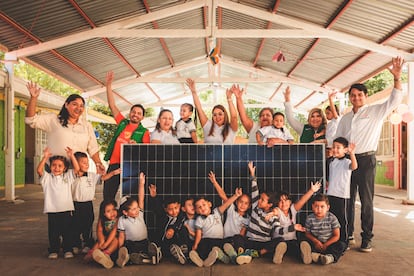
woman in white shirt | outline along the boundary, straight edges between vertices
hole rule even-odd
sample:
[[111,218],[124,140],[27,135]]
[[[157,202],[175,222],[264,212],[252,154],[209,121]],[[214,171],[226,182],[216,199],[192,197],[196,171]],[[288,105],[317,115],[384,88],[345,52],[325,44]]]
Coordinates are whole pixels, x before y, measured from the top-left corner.
[[157,123],[155,129],[151,134],[151,143],[156,144],[178,144],[180,143],[176,135],[176,132],[173,127],[173,113],[168,109],[164,109],[162,110],[161,110],[158,116]]
[[204,136],[204,143],[208,143],[233,144],[235,140],[236,133],[238,128],[237,115],[235,107],[232,101],[232,93],[228,88],[226,91],[227,100],[229,105],[230,118],[225,108],[221,105],[217,105],[213,107],[212,114],[212,120],[208,119],[205,113],[202,108],[201,103],[196,91],[195,86],[195,82],[191,79],[187,79],[187,84],[191,91],[196,109],[198,113],[200,122],[203,128]]

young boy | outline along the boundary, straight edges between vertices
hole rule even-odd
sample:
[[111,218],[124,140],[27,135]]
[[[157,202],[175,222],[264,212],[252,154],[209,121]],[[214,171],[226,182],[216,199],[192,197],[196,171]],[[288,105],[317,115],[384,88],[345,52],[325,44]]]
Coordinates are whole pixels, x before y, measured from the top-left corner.
[[195,224],[196,234],[194,244],[189,255],[190,258],[194,264],[200,267],[208,267],[214,264],[217,259],[225,263],[229,263],[230,259],[222,250],[223,245],[224,229],[222,221],[222,215],[227,208],[237,200],[242,194],[242,189],[236,187],[235,194],[220,206],[215,208],[212,212],[212,203],[204,197],[198,198],[195,202],[195,209],[198,215]]
[[82,235],[84,246],[82,253],[87,253],[93,246],[95,242],[92,236],[92,227],[94,220],[94,213],[92,200],[95,198],[95,192],[96,184],[100,183],[101,180],[105,181],[114,175],[120,174],[120,169],[115,170],[101,177],[101,175],[92,172],[88,172],[89,166],[89,160],[87,154],[83,152],[76,152],[74,155],[79,165],[79,171],[72,185],[72,196],[75,210],[73,215],[74,225],[74,246],[73,250],[75,254],[79,253],[79,249],[82,248],[82,243],[80,237]]
[[324,265],[336,262],[338,261],[345,251],[347,246],[346,243],[340,240],[340,225],[337,218],[333,214],[329,212],[329,200],[327,196],[322,194],[317,194],[314,199],[312,205],[313,214],[311,214],[307,217],[305,225],[306,231],[305,235],[308,241],[301,241],[301,249],[303,256],[303,260],[305,264],[309,264],[313,261],[316,262],[320,261]]
[[287,144],[285,143],[293,144],[294,139],[290,132],[284,125],[284,121],[285,117],[283,113],[279,112],[273,113],[273,124],[270,126],[266,126],[259,129],[256,134],[256,140],[259,145],[267,145],[270,140],[272,141],[271,145],[276,144]]
[[277,244],[281,241],[281,238],[272,239],[272,233],[275,227],[280,225],[277,218],[273,216],[269,216],[267,220],[266,217],[272,213],[272,208],[275,206],[277,201],[275,193],[267,192],[262,192],[260,195],[256,179],[255,172],[256,167],[253,166],[253,162],[249,162],[248,165],[250,173],[252,206],[252,210],[250,222],[245,237],[241,236],[234,236],[234,246],[239,255],[237,256],[236,261],[239,265],[251,262],[252,256],[246,254],[242,254],[246,248],[258,250],[261,256],[262,256],[268,253],[273,253]]
[[[73,165],[73,169],[68,170],[69,165],[67,159],[63,156],[52,155],[48,148],[45,148],[43,157],[37,168],[37,172],[40,177],[40,180],[44,194],[44,213],[47,213],[48,217],[49,259],[57,259],[61,244],[62,237],[62,245],[65,259],[73,258],[73,235],[72,231],[73,225],[73,219],[72,214],[74,207],[72,198],[71,187],[76,175],[79,170],[79,166],[73,154],[73,150],[68,147],[65,150]],[[44,170],[48,158],[50,162],[50,173]]]
[[196,215],[195,217],[194,199],[192,198],[189,198],[185,199],[182,205],[181,210],[185,213],[186,217],[185,222],[184,220],[184,225],[187,231],[187,239],[188,243],[186,248],[183,246],[180,247],[183,249],[183,253],[187,256],[189,252],[188,249],[191,249],[194,243],[195,235],[195,221]]
[[[328,174],[327,178],[328,182],[328,189],[327,194],[329,198],[331,208],[330,209],[332,213],[336,216],[341,226],[340,235],[340,240],[344,242],[348,245],[348,217],[350,201],[350,187],[352,171],[357,169],[358,165],[355,155],[355,144],[352,143],[348,145],[348,140],[342,137],[339,137],[333,140],[332,153],[332,157],[327,160]],[[350,159],[346,158],[346,153],[349,154]]]
[[187,260],[181,246],[188,244],[188,232],[184,224],[186,217],[185,213],[181,211],[181,205],[177,198],[173,197],[166,197],[163,203],[157,195],[156,185],[152,184],[149,187],[150,194],[149,201],[150,209],[155,212],[157,219],[157,229],[156,240],[161,246],[164,257],[168,252],[181,264],[185,264]]

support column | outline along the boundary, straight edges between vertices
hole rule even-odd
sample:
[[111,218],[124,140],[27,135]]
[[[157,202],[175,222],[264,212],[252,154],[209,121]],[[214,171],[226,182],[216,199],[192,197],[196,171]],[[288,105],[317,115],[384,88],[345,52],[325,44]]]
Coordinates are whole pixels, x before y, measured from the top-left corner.
[[[413,168],[414,164],[414,121],[410,121],[412,122],[407,123],[407,198],[409,203],[414,203],[414,170],[409,168]],[[410,111],[414,113],[414,94],[413,96],[414,90],[414,62],[408,62],[408,89],[407,102]]]

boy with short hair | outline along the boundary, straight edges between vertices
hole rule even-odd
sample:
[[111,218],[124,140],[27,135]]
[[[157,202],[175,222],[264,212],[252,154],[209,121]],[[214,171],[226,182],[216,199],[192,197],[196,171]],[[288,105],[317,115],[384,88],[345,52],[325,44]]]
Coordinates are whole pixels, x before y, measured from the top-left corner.
[[347,246],[346,243],[340,240],[340,225],[337,218],[329,210],[329,200],[327,196],[323,194],[317,194],[314,198],[312,205],[313,213],[308,216],[305,224],[306,232],[305,234],[308,241],[302,241],[300,246],[301,248],[304,263],[309,264],[312,262],[320,262],[324,265],[336,262],[338,261],[345,251]]
[[157,219],[157,229],[156,240],[161,246],[163,254],[167,255],[168,251],[180,264],[186,264],[187,259],[183,251],[183,249],[187,248],[188,240],[188,232],[184,224],[186,217],[185,213],[181,211],[181,205],[179,201],[176,197],[166,197],[162,203],[161,199],[157,195],[156,185],[152,184],[148,186],[150,192],[149,203],[150,209],[155,212]]

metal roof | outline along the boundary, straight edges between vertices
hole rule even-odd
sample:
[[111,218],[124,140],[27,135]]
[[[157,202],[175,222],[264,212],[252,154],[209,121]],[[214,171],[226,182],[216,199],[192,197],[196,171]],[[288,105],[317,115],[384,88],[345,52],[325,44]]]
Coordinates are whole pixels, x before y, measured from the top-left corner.
[[[239,83],[246,91],[245,99],[254,99],[268,106],[283,107],[283,89],[289,84],[292,88],[292,101],[298,111],[305,113],[311,108],[326,101],[328,92],[333,88],[345,92],[352,83],[363,81],[389,66],[391,58],[401,54],[406,60],[414,60],[414,2],[410,0],[348,0],[317,0],[313,1],[291,0],[245,0],[195,0],[191,1],[155,0],[129,1],[49,0],[27,1],[1,0],[0,5],[0,47],[7,50],[6,59],[12,60],[21,58],[54,74],[82,91],[85,97],[91,97],[101,102],[106,102],[105,85],[106,71],[113,70],[115,75],[114,89],[117,95],[116,101],[121,111],[126,112],[132,104],[140,103],[146,106],[175,106],[185,101],[191,101],[191,97],[184,83],[186,78],[194,78],[200,90],[212,88],[218,93],[222,92],[233,83]],[[213,47],[219,48],[220,62],[214,66],[209,60],[208,55]],[[272,55],[281,50],[286,58],[286,62],[272,62]]]

